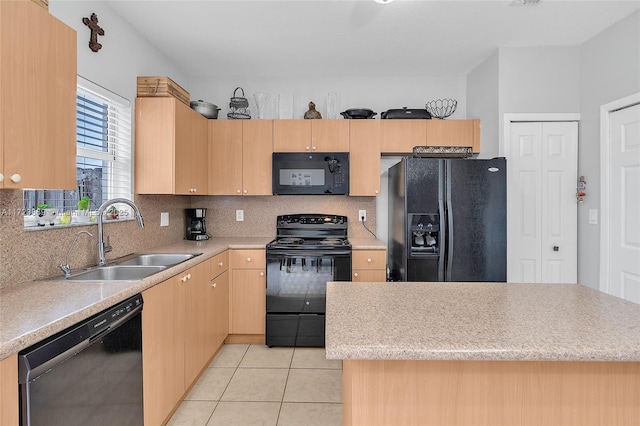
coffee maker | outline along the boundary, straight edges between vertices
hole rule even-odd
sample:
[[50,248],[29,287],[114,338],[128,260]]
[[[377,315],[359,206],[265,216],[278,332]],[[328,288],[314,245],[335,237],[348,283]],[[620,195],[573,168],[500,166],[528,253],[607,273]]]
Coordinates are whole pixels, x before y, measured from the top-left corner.
[[197,240],[197,241],[210,239],[206,231],[205,217],[206,215],[206,208],[191,208],[189,209],[185,209],[186,221],[186,230],[185,239],[190,240]]

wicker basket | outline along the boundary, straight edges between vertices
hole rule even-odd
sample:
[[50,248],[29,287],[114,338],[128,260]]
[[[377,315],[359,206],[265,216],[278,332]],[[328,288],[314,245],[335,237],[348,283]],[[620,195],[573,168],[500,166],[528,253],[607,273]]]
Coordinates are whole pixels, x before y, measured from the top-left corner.
[[168,77],[158,76],[137,76],[137,97],[173,97],[188,105],[190,104],[190,93],[184,89]]
[[[249,104],[248,100],[244,96],[244,91],[241,87],[237,87],[234,91],[233,96],[230,100],[230,105],[229,103],[230,111],[226,116],[230,119],[250,119],[251,117],[250,112],[248,108]],[[241,89],[242,96],[236,96],[236,92]]]
[[48,11],[49,9],[49,3],[48,5],[49,0],[33,0],[31,1],[37,4],[42,7]]

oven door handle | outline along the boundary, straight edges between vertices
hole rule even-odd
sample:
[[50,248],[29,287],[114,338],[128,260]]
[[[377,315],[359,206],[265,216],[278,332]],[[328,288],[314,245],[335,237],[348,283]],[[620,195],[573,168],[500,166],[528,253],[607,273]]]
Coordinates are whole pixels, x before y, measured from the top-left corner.
[[297,250],[277,249],[271,250],[267,249],[267,258],[270,258],[286,256],[302,258],[303,257],[317,257],[321,258],[323,257],[348,256],[352,255],[350,250],[317,250],[309,249]]

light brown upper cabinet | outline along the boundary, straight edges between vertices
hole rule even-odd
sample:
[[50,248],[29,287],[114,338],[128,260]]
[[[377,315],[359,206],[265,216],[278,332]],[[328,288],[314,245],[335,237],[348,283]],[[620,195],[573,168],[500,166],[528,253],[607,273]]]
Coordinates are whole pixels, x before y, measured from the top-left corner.
[[272,195],[272,146],[273,120],[209,120],[209,193],[213,195]]
[[349,120],[329,119],[305,119],[292,120],[273,120],[273,152],[349,152]]
[[47,10],[31,1],[0,1],[0,188],[74,189],[76,185],[76,126],[77,44],[75,31],[49,14]]
[[380,120],[381,148],[381,153],[413,153],[413,146],[425,146],[427,139],[427,128],[426,123],[428,120],[391,119],[389,120]]
[[383,120],[350,120],[350,161],[349,196],[376,196],[380,194],[380,150],[381,132],[380,130]]
[[206,195],[208,191],[207,120],[182,102],[172,97],[160,98],[146,98],[138,97],[136,101],[136,124],[135,128],[136,142],[135,148],[136,170],[135,186],[137,194],[165,194]]
[[462,120],[448,120],[433,119],[429,120],[382,120],[381,132],[382,138],[380,151],[384,154],[404,154],[413,153],[413,146],[471,146],[474,153],[480,153],[480,120],[476,119]]

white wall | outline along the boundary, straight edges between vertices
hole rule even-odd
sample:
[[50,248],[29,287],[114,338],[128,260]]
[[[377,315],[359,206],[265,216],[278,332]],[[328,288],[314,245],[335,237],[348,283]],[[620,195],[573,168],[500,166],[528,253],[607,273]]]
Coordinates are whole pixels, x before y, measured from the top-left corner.
[[295,78],[260,77],[257,69],[255,78],[222,79],[218,78],[192,80],[188,89],[192,95],[192,99],[202,99],[215,104],[222,109],[219,114],[219,118],[225,118],[229,108],[229,101],[235,88],[240,86],[244,89],[245,97],[249,99],[252,118],[257,116],[253,94],[257,92],[266,92],[272,94],[272,102],[280,95],[293,95],[295,106],[295,117],[280,117],[274,113],[274,104],[269,108],[265,118],[303,118],[304,113],[308,108],[308,102],[313,101],[324,117],[327,94],[332,92],[337,94],[337,111],[341,112],[349,108],[370,108],[379,114],[375,117],[380,118],[380,113],[389,109],[406,107],[411,108],[424,108],[427,101],[441,98],[456,99],[458,103],[457,110],[451,118],[473,118],[466,116],[466,78],[462,76],[442,77],[438,76],[408,77],[402,76],[384,77],[307,78],[303,76]]
[[[87,79],[108,89],[133,102],[136,96],[136,76],[141,75],[168,75],[179,81],[187,81],[184,73],[161,52],[140,35],[105,3],[100,1],[79,1],[57,0],[50,2],[49,9],[51,14],[76,30],[78,46],[78,74]],[[82,22],[83,17],[90,17],[91,13],[96,13],[99,20],[98,24],[104,29],[106,35],[97,37],[103,47],[96,53],[90,50],[88,46],[90,31]]]
[[505,113],[579,113],[580,101],[579,85],[580,81],[580,53],[579,46],[573,47],[539,47],[499,48],[499,73],[500,77],[499,94],[498,128],[500,133],[499,142],[502,145],[504,138],[504,125],[503,118]]
[[467,114],[471,117],[481,119],[481,152],[478,158],[491,158],[499,155],[499,86],[500,82],[499,63],[499,51],[497,50],[467,75]]
[[636,12],[584,43],[580,48],[580,69],[581,73],[580,92],[580,110],[581,118],[579,128],[580,141],[579,154],[579,175],[584,175],[588,184],[584,203],[579,207],[578,226],[578,278],[579,282],[597,289],[599,285],[599,251],[600,225],[588,225],[588,209],[600,209],[600,121],[599,110],[601,105],[640,92],[640,12]]

